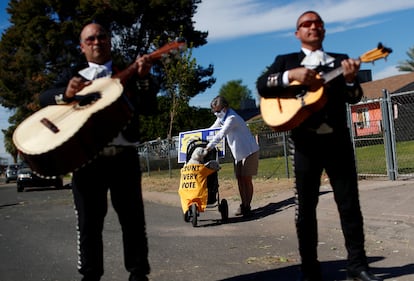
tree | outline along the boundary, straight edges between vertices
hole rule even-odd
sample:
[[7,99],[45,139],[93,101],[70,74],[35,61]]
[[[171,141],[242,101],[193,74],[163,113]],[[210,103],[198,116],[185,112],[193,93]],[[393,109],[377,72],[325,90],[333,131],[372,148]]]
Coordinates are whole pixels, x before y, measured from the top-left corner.
[[[81,29],[85,24],[94,21],[102,24],[112,31],[113,39],[113,57],[118,64],[122,63],[126,64],[134,60],[138,54],[151,52],[155,48],[180,35],[195,48],[205,44],[208,33],[195,30],[192,19],[200,0],[157,0],[137,1],[117,0],[119,1],[95,0],[10,0],[7,11],[10,15],[11,26],[2,34],[0,44],[0,102],[4,107],[14,110],[14,115],[9,119],[10,127],[5,135],[7,151],[15,157],[17,152],[8,145],[14,128],[21,122],[39,108],[38,97],[41,92],[52,84],[66,67],[80,62],[83,58],[79,54],[78,40]],[[206,69],[200,66],[196,66],[200,69],[198,79],[193,81],[195,88],[201,93],[215,81],[203,81],[207,76],[211,76],[213,72],[211,65]],[[162,62],[155,62],[154,68],[154,75],[162,77],[164,71]]]
[[243,100],[250,99],[252,98],[251,91],[247,86],[243,85],[242,84],[242,80],[232,80],[226,83],[227,84],[222,85],[219,91],[219,96],[224,96],[229,103],[229,104],[233,109],[237,110],[241,108],[241,103]]
[[[181,132],[189,131],[199,129],[207,128],[213,123],[216,117],[211,112],[209,108],[200,108],[187,106],[183,106],[180,110],[180,113],[175,118],[174,126],[172,127],[171,136],[177,136]],[[169,124],[171,113],[170,98],[166,96],[161,96],[158,100],[158,114],[154,116],[143,116],[140,129],[142,133],[146,131],[150,135],[159,137],[146,138],[142,139],[142,142],[153,140],[157,138],[167,138],[165,128],[162,124]]]
[[[166,59],[162,61],[164,64],[164,70],[165,74],[164,76],[165,92],[171,103],[169,125],[166,138],[171,139],[176,116],[183,113],[188,106],[190,98],[195,96],[201,89],[196,88],[193,86],[197,85],[196,81],[200,81],[200,76],[195,58],[192,58],[192,48],[187,48],[186,52],[182,52],[180,56]],[[205,81],[210,86],[215,80],[214,78],[210,78]]]
[[399,65],[397,67],[399,71],[403,71],[412,72],[414,71],[414,47],[411,47],[406,53],[409,58],[409,60],[399,62]]

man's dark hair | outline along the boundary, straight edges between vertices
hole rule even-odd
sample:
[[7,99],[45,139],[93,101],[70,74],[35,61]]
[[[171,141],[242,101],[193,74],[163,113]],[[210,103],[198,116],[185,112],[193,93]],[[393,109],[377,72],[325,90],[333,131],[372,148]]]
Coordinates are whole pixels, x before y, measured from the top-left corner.
[[320,20],[323,22],[322,18],[321,17],[318,12],[311,10],[310,10],[303,12],[298,18],[296,24],[296,28],[299,29],[300,19],[306,14],[310,13],[315,14],[318,18]]
[[212,101],[210,105],[211,107],[215,107],[221,105],[219,106],[225,107],[229,107],[229,103],[228,102],[224,97],[220,96],[216,96]]

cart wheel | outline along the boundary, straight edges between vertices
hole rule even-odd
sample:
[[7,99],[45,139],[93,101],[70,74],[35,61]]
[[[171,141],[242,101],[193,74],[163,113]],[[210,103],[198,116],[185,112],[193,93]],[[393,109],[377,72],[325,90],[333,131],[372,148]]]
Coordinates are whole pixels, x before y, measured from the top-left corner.
[[196,205],[195,203],[191,205],[192,221],[192,223],[193,227],[197,226],[197,218],[198,214],[197,213],[197,203]]
[[188,209],[184,214],[184,220],[185,222],[189,222],[190,220],[191,214],[190,216],[190,212]]
[[222,199],[220,204],[219,207],[219,212],[221,213],[222,221],[225,222],[228,220],[228,204],[226,199]]

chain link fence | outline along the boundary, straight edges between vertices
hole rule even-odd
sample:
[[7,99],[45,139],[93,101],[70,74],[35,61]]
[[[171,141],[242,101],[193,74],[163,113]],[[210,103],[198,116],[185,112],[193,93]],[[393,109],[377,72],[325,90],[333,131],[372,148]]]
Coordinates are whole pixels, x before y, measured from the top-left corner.
[[[391,180],[401,179],[414,177],[414,91],[395,94],[391,95],[384,89],[382,98],[376,100],[364,101],[357,104],[348,106],[348,119],[355,149],[358,173],[363,178],[380,177]],[[248,122],[249,126],[259,127],[260,131],[255,134],[260,148],[260,160],[271,162],[272,170],[264,172],[266,177],[288,178],[292,176],[292,167],[291,154],[289,150],[289,132],[276,132],[268,127],[260,120]],[[151,171],[181,168],[182,163],[178,163],[178,136],[170,140],[164,139],[159,139],[139,145],[138,149],[141,158],[142,171],[150,173]],[[225,158],[220,161],[224,163],[232,161],[231,153],[227,153]],[[225,151],[230,151],[227,146]]]

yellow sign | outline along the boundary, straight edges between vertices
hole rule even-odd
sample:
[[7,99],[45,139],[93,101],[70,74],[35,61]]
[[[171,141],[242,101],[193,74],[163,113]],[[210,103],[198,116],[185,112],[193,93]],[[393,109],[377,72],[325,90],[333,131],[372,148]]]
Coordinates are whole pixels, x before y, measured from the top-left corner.
[[207,206],[208,196],[207,177],[211,174],[215,172],[215,170],[208,168],[203,164],[186,164],[181,169],[181,173],[180,184],[178,192],[180,196],[183,213],[185,213],[193,203],[196,203],[199,212],[203,212]]

